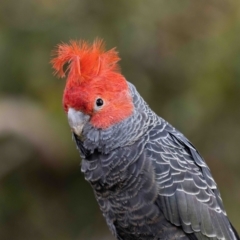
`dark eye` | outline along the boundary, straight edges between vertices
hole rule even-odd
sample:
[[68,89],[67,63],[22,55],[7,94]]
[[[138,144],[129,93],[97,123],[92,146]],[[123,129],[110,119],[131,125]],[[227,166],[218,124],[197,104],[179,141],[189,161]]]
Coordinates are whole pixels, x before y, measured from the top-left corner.
[[102,99],[101,98],[97,98],[99,99],[96,99],[96,105],[97,107],[101,107],[104,103]]

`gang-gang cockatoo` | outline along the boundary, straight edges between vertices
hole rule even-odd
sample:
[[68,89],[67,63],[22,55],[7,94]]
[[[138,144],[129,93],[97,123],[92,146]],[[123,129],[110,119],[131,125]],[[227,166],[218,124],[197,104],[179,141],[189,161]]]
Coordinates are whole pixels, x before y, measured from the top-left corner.
[[[175,239],[186,240],[220,239],[233,240],[239,239],[225,212],[221,198],[215,182],[206,163],[195,148],[185,136],[152,111],[133,85],[124,78],[120,71],[117,63],[120,59],[115,49],[105,51],[102,40],[97,40],[92,44],[82,41],[72,41],[68,44],[59,44],[55,52],[55,56],[51,61],[56,72],[61,77],[67,76],[66,86],[64,90],[63,103],[74,138],[82,159],[81,170],[92,187],[98,203],[110,230],[118,240],[171,240]],[[64,64],[68,64],[67,69],[63,70]]]

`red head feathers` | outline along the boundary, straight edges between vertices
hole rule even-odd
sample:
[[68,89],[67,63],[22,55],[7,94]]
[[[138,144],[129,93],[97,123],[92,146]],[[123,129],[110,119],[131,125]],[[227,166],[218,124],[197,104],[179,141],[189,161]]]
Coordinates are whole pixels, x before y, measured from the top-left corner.
[[59,44],[56,51],[57,57],[52,60],[51,62],[59,77],[66,77],[63,69],[64,64],[69,63],[68,69],[69,71],[68,77],[68,81],[82,81],[87,80],[102,74],[106,71],[114,71],[118,72],[118,67],[117,63],[120,59],[115,49],[112,49],[106,52],[105,53],[103,41],[98,39],[94,41],[93,46],[84,41],[70,41],[70,44]]
[[[105,52],[103,41],[101,40],[95,40],[93,44],[91,45],[84,41],[70,41],[70,44],[59,44],[55,53],[56,57],[52,59],[51,63],[59,77],[65,77],[65,73],[68,72],[66,86],[64,91],[63,102],[66,112],[70,107],[83,112],[91,116],[91,122],[97,127],[105,128],[113,124],[118,122],[131,114],[133,107],[132,100],[130,96],[127,83],[124,77],[120,74],[118,65],[117,63],[120,59],[114,48]],[[104,102],[104,106],[100,109],[96,109],[95,106],[96,99],[100,97]],[[69,65],[64,73],[63,68],[67,62]]]

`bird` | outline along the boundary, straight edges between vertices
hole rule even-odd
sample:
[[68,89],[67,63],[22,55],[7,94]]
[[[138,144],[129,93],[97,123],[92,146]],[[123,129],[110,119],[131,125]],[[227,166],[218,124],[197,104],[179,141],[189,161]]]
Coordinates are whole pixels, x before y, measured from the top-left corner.
[[122,75],[119,65],[120,57],[115,47],[106,51],[104,41],[96,38],[92,43],[82,40],[72,40],[67,43],[59,43],[53,51],[51,63],[54,70],[54,74],[61,78],[67,77],[63,95],[62,104],[67,116],[73,139],[75,142],[81,158],[81,171],[93,189],[94,194],[108,226],[115,238],[119,240],[208,240],[240,240],[238,234],[228,218],[216,183],[204,159],[188,139],[179,131],[152,110],[140,95],[135,86]]

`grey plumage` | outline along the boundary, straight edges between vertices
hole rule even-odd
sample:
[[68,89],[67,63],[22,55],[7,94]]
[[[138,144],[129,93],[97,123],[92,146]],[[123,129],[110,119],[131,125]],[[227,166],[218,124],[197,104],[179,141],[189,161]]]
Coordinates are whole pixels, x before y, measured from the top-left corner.
[[185,240],[189,239],[196,240],[210,239],[215,240],[220,239],[235,240],[239,238],[234,231],[227,217],[215,182],[206,163],[191,143],[183,135],[164,120],[156,115],[143,100],[133,85],[128,83],[134,104],[134,112],[130,117],[115,125],[106,129],[95,129],[89,122],[84,125],[81,139],[75,134],[74,138],[79,149],[82,160],[81,170],[94,189],[94,193],[109,227],[115,237],[119,240],[153,240],[164,239],[169,240],[178,239]]

